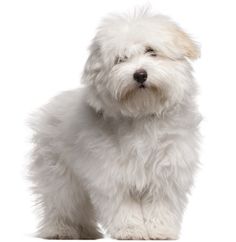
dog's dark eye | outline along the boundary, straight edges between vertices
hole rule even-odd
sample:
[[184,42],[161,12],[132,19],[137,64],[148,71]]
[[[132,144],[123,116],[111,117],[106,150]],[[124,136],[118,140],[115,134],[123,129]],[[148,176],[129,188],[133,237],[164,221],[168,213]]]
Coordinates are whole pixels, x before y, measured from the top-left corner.
[[155,52],[153,51],[155,50],[150,47],[147,47],[145,51],[145,53]]
[[126,56],[122,57],[116,57],[114,65],[115,64],[119,64],[124,62],[129,58]]
[[145,54],[149,54],[149,56],[156,57],[157,55],[157,54],[154,49],[150,48],[152,47],[147,47],[145,51]]

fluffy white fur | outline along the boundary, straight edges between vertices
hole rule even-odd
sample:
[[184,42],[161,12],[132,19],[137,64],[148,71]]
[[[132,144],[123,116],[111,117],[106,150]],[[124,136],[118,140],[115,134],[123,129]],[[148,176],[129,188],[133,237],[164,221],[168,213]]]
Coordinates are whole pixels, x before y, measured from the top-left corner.
[[[33,140],[35,147],[32,155],[33,159],[30,168],[31,176],[42,211],[42,219],[39,229],[39,236],[45,238],[71,239],[100,238],[102,235],[97,226],[98,221],[114,239],[174,239],[178,238],[184,208],[187,201],[187,196],[193,183],[193,177],[198,164],[198,126],[200,119],[195,103],[196,85],[192,75],[190,61],[200,56],[198,47],[185,32],[167,17],[160,15],[153,15],[147,12],[131,15],[113,15],[103,20],[92,43],[88,60],[85,66],[83,77],[84,88],[62,93],[41,109],[33,119],[32,126],[35,132]],[[134,72],[140,68],[145,69],[148,75],[144,88],[140,88],[133,76]]]

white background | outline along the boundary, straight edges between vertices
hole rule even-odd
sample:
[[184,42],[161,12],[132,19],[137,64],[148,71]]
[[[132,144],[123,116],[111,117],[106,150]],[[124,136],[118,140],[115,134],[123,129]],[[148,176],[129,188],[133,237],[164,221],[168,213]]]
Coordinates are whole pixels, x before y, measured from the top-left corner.
[[[33,212],[32,199],[28,189],[29,184],[25,178],[25,166],[28,159],[27,154],[30,148],[29,138],[30,134],[26,121],[30,113],[60,91],[77,87],[87,55],[87,48],[95,32],[96,27],[102,17],[110,12],[132,10],[133,7],[148,2],[140,0],[118,0],[54,1],[48,0],[32,1],[9,1],[0,1],[0,140],[1,153],[0,170],[0,241],[6,241],[16,239],[34,241],[30,234],[34,231],[36,224],[36,217]],[[219,1],[149,0],[154,12],[160,12],[168,15],[176,21],[202,45],[202,56],[200,60],[194,63],[196,78],[200,86],[199,106],[204,118],[201,127],[203,138],[201,157],[202,167],[198,174],[191,198],[184,218],[181,241],[236,241],[236,147],[236,59],[236,37],[235,32],[236,18],[234,2],[229,0]]]

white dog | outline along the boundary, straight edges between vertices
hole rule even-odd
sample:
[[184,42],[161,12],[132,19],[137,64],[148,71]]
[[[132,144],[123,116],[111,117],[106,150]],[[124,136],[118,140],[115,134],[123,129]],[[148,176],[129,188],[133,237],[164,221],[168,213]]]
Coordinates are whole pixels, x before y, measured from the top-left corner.
[[199,48],[184,31],[168,18],[161,15],[154,15],[146,11],[135,15],[111,15],[102,22],[90,48],[90,55],[86,64],[83,76],[84,88],[62,93],[45,106],[33,120],[34,140],[33,162],[30,167],[31,176],[34,183],[34,190],[38,197],[42,210],[42,219],[39,230],[39,236],[44,238],[73,239],[92,239],[99,238],[103,235],[98,228],[98,222],[105,228],[110,236],[117,239],[174,239],[178,237],[183,213],[187,200],[187,196],[193,183],[193,177],[198,165],[198,126],[201,119],[195,104],[196,84],[193,79],[190,61],[199,57]]

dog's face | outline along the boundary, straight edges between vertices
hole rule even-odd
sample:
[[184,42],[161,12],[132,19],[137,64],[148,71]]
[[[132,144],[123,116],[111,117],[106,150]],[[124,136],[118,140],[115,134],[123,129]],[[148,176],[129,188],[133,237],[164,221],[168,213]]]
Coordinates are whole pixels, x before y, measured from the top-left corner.
[[199,55],[199,51],[197,45],[175,24],[166,17],[161,15],[153,16],[146,14],[141,14],[138,16],[130,17],[114,16],[104,20],[103,24],[100,27],[91,47],[91,53],[85,67],[84,76],[84,82],[89,85],[91,91],[89,101],[97,110],[102,110],[112,115],[119,113],[123,115],[135,117],[150,114],[159,114],[171,107],[182,102],[192,94],[195,90],[195,85],[191,73],[191,68],[188,59],[196,59]]

